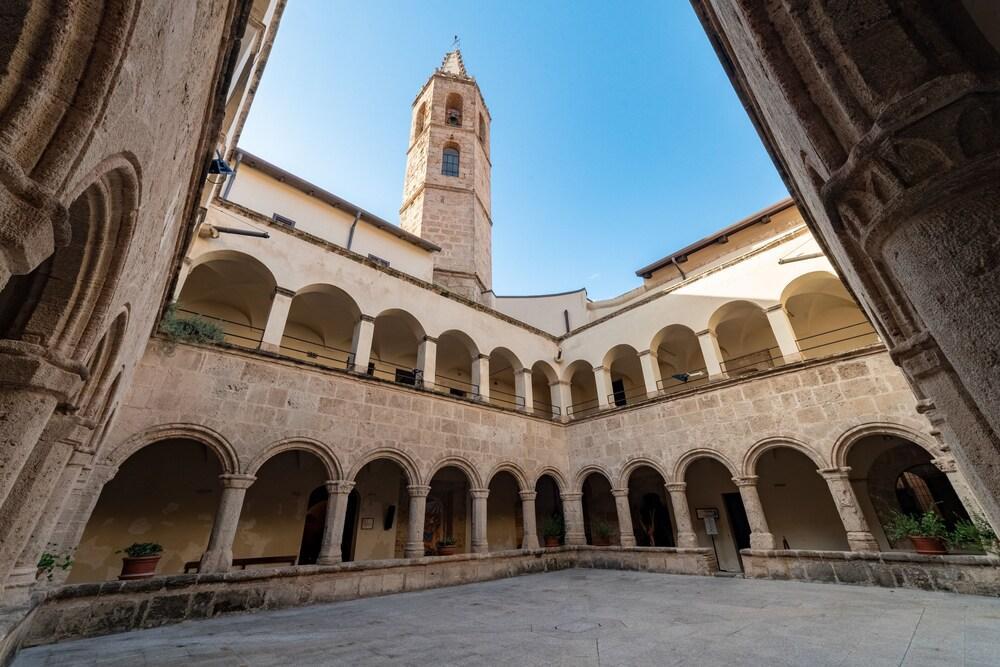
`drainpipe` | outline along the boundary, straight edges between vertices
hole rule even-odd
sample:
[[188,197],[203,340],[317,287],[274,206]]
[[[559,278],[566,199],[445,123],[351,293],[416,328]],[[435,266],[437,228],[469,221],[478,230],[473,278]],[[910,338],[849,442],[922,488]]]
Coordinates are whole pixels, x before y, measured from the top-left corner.
[[361,216],[361,211],[357,209],[356,214],[349,231],[346,248],[347,250],[351,250],[355,231],[356,227]]
[[675,256],[670,259],[672,263],[679,272],[682,278],[686,280],[686,275],[683,270],[680,266]]

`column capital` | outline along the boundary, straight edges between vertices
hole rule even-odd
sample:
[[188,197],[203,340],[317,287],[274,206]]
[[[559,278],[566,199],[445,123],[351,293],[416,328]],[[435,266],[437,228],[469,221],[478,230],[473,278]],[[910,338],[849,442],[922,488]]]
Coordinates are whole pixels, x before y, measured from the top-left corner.
[[361,314],[360,317],[360,321],[365,322],[374,323],[374,322],[376,318],[373,316],[365,314]]
[[290,289],[278,286],[275,286],[275,295],[279,295],[291,298],[295,297],[296,291]]
[[669,482],[664,485],[667,491],[672,493],[677,492],[685,492],[687,488],[687,482]]
[[324,483],[329,494],[341,494],[339,495],[349,494],[356,484],[354,481],[342,480],[329,480]]
[[564,492],[559,495],[564,502],[568,502],[580,500],[582,497],[582,492]]
[[477,359],[482,360],[489,360],[491,356],[481,353],[477,354]]
[[523,490],[519,491],[519,495],[522,501],[534,501],[537,496],[537,492],[532,490]]
[[552,388],[563,385],[568,386],[571,384],[569,381],[561,380],[556,380],[556,381],[549,383],[550,388]]
[[227,474],[218,475],[223,488],[247,489],[257,480],[256,476],[247,474]]
[[611,491],[612,495],[617,498],[620,497],[628,497],[629,491],[627,488],[612,488]]
[[429,493],[432,488],[428,485],[408,485],[407,488],[410,497],[426,497]]
[[842,467],[835,467],[819,469],[816,472],[825,479],[828,480],[844,479],[848,481],[851,470],[851,466],[846,466]]
[[765,312],[773,312],[779,310],[783,310],[783,304],[779,303],[766,308],[765,307]]
[[696,333],[696,337],[697,335],[699,337],[715,333],[708,329],[707,329],[697,332]]
[[484,499],[488,498],[489,494],[489,488],[470,488],[470,495],[474,498],[479,498]]
[[599,372],[603,372],[606,368],[602,365],[597,366],[593,367],[593,371],[596,373]]
[[739,477],[733,477],[732,479],[734,483],[737,487],[756,487],[759,480],[759,477],[755,475]]
[[530,377],[532,373],[532,369],[528,367],[524,367],[526,368],[522,368],[522,373]]
[[654,355],[653,350],[649,349],[644,350],[640,351],[637,354],[640,358],[647,355]]
[[953,473],[957,472],[957,467],[955,459],[951,457],[936,457],[930,462],[943,473]]
[[423,342],[429,342],[435,344],[437,344],[438,340],[438,338],[426,335],[422,338]]

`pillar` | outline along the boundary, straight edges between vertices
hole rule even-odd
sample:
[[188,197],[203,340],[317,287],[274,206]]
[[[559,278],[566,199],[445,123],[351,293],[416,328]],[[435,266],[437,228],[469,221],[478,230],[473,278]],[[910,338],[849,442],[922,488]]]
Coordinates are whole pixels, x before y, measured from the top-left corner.
[[597,397],[598,409],[604,410],[609,408],[609,395],[611,392],[611,382],[610,371],[603,366],[598,366],[593,369],[594,373]]
[[710,381],[726,377],[721,365],[722,361],[722,356],[717,339],[713,331],[707,329],[697,333],[697,337],[706,366],[706,370]]
[[437,339],[429,336],[425,336],[418,347],[417,362],[417,366],[420,373],[420,382],[425,386],[431,389],[435,389],[436,379],[436,351]]
[[797,343],[796,335],[782,304],[778,304],[766,310],[767,318],[778,345],[784,363],[789,363],[801,360],[802,356]]
[[527,550],[532,550],[539,549],[537,530],[535,503],[537,492],[532,490],[528,491],[521,490],[519,493],[522,503],[523,525],[523,530],[522,549]]
[[[940,456],[931,461],[939,470],[945,474],[967,513],[970,517],[977,516],[986,518],[978,501],[972,493],[964,478],[958,469],[954,458],[947,456]],[[998,530],[998,526],[994,526],[994,531]]]
[[562,421],[567,421],[571,418],[567,411],[572,402],[572,395],[570,383],[565,381],[558,381],[550,384],[551,400],[552,406],[559,409],[559,414],[554,416],[559,416]]
[[658,361],[656,355],[650,350],[639,352],[639,357],[642,369],[643,378],[647,397],[653,397],[659,395],[661,376]]
[[859,551],[876,552],[880,550],[878,544],[869,527],[859,504],[850,480],[850,467],[822,469],[817,471],[827,482],[836,507],[846,532],[848,543],[852,551]]
[[359,321],[355,325],[353,333],[351,350],[352,360],[349,369],[362,374],[367,373],[371,355],[374,330],[374,318],[368,315],[361,314]]
[[679,548],[696,548],[698,544],[696,535],[693,528],[691,515],[686,495],[687,484],[682,482],[666,483],[665,487],[669,495],[674,513],[674,519],[677,530],[677,542]]
[[489,549],[488,545],[487,524],[488,519],[487,510],[487,501],[489,493],[489,488],[476,488],[469,490],[472,497],[472,534],[471,547],[473,553],[488,553]]
[[561,494],[565,526],[565,544],[570,545],[582,545],[586,544],[586,539],[583,520],[582,492],[565,492]]
[[747,477],[734,477],[733,481],[738,487],[751,530],[751,549],[770,550],[776,549],[775,538],[769,531],[766,519],[757,489],[758,476],[749,476]]
[[353,481],[338,480],[325,482],[328,496],[324,532],[317,561],[318,565],[332,565],[342,562],[342,555],[341,546],[346,517],[349,495],[355,485]]
[[422,558],[425,554],[425,549],[423,536],[426,507],[426,499],[430,491],[430,485],[411,485],[407,487],[409,494],[409,513],[407,539],[404,551],[404,558]]
[[515,384],[515,394],[523,398],[524,404],[519,408],[530,414],[534,413],[532,374],[530,369],[522,369],[522,372],[514,372]]
[[488,403],[489,397],[490,384],[489,377],[489,355],[478,354],[472,358],[471,373],[471,383],[477,387],[478,391],[477,399]]
[[222,491],[207,548],[201,559],[200,572],[226,572],[232,564],[232,547],[237,529],[246,491],[256,479],[254,475],[234,474],[221,474]]
[[619,541],[621,547],[635,547],[636,543],[629,501],[629,492],[627,488],[623,489],[612,489],[612,494],[614,498],[616,507],[620,536]]
[[172,296],[172,300],[176,302],[179,298],[188,277],[192,269],[192,261],[190,257],[185,257],[182,261],[179,269]]
[[295,292],[281,287],[276,287],[275,292],[259,348],[264,351],[279,352],[291,304]]

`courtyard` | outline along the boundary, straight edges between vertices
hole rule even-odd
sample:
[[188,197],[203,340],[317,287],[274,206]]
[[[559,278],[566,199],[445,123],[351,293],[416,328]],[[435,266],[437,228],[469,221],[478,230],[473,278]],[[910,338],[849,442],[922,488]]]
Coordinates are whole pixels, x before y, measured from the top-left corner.
[[574,569],[495,581],[332,604],[220,618],[23,650],[13,664],[17,667],[52,665],[313,665],[356,664],[679,665],[1000,665],[1000,599],[905,590],[600,570]]

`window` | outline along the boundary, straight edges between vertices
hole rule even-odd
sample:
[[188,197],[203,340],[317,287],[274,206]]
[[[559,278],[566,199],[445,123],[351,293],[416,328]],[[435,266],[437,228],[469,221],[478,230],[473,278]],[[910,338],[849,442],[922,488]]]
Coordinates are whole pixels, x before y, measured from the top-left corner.
[[484,117],[481,113],[479,116],[479,138],[485,142],[486,136],[486,129]]
[[456,93],[452,93],[447,96],[446,103],[446,124],[458,127],[462,126],[462,97]]
[[272,218],[274,222],[293,228],[296,226],[296,221],[292,219],[277,213],[273,213]]
[[426,110],[426,103],[422,103],[419,108],[415,121],[414,139],[420,135],[423,131],[424,127],[424,121]]
[[442,165],[442,175],[458,177],[459,175],[459,152],[457,148],[451,147],[446,147],[443,152]]

